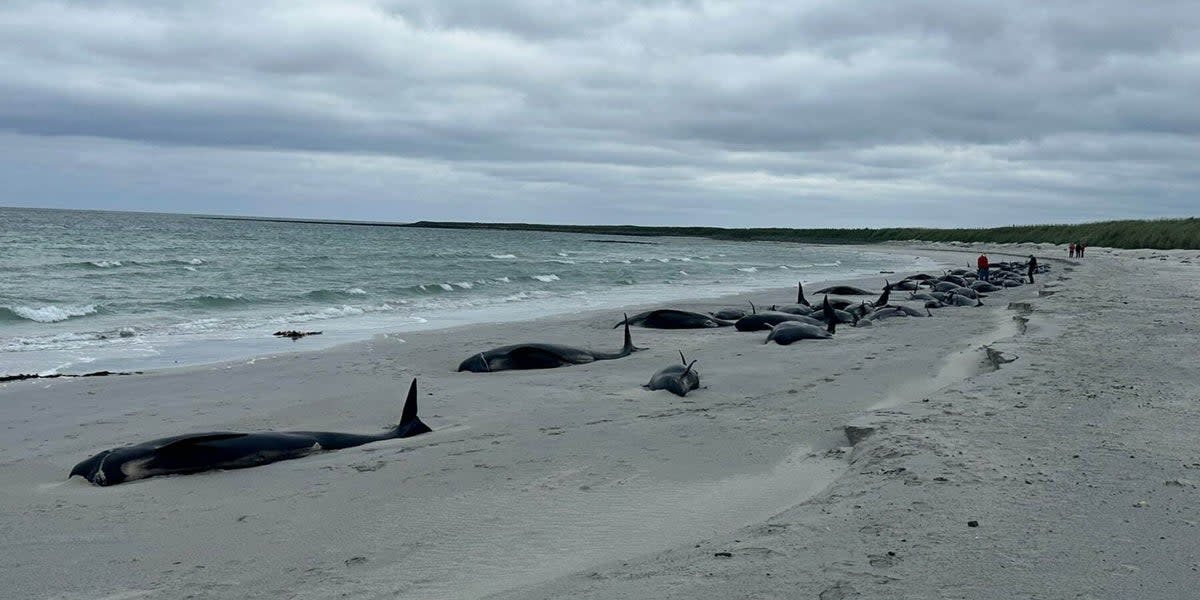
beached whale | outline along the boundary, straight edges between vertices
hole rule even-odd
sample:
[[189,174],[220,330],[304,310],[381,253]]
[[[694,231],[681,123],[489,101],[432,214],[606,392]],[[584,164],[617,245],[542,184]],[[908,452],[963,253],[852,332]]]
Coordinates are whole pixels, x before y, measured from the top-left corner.
[[361,434],[330,432],[298,431],[240,433],[234,432],[214,432],[174,436],[104,451],[76,465],[68,477],[80,476],[99,486],[108,486],[156,476],[188,474],[219,469],[238,469],[258,466],[284,460],[299,458],[318,452],[344,449],[385,440],[411,437],[432,431],[417,415],[417,388],[415,378],[410,386],[400,421],[396,426],[377,434]]
[[788,321],[779,324],[772,329],[763,344],[773,341],[780,345],[788,345],[797,341],[808,339],[831,339],[835,331],[836,323],[831,321],[826,328],[802,322]]
[[801,322],[820,326],[820,321],[810,316],[779,312],[764,312],[746,316],[736,322],[735,327],[738,331],[749,332],[766,330],[784,322]]
[[680,351],[681,364],[668,366],[656,372],[644,387],[651,390],[666,390],[680,397],[685,397],[688,392],[699,387],[699,373],[693,369],[696,361],[687,364],[685,356]]
[[874,295],[875,292],[852,286],[831,286],[818,291],[815,293],[822,294],[847,295]]
[[[628,320],[629,325],[639,325],[646,328],[663,329],[689,329],[710,328],[730,326],[735,323],[731,320],[726,320],[699,313],[672,309],[659,309],[638,314]],[[614,329],[622,325],[623,321],[613,326]]]
[[601,360],[611,360],[625,357],[640,349],[633,346],[629,326],[628,317],[624,322],[624,345],[620,351],[613,353],[606,353],[556,344],[532,343],[504,346],[476,354],[462,361],[458,368],[458,372],[467,371],[480,373],[510,370],[521,370],[554,368],[568,365],[585,364]]

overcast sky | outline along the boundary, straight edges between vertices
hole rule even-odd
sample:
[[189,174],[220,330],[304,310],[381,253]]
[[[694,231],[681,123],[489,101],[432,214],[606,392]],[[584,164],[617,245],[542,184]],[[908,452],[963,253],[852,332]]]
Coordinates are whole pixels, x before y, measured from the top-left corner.
[[320,0],[314,1],[2,0],[0,18],[0,205],[410,221],[416,219],[753,226],[994,225],[1200,214],[1200,6],[1194,2],[1022,2],[802,1]]

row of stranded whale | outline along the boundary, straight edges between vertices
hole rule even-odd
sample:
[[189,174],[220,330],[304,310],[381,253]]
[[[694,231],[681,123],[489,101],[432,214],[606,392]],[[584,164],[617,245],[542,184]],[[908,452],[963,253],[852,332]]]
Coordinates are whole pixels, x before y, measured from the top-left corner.
[[[641,349],[632,344],[630,325],[658,329],[697,329],[732,327],[741,332],[769,331],[765,343],[788,345],[804,340],[832,340],[840,323],[861,328],[894,317],[929,317],[932,309],[950,306],[980,306],[986,294],[1022,285],[1024,263],[993,263],[989,282],[964,269],[952,270],[940,276],[921,274],[909,276],[893,284],[887,281],[878,297],[872,301],[829,296],[875,296],[876,292],[850,286],[834,286],[815,291],[825,296],[818,307],[806,300],[802,283],[798,285],[797,303],[760,311],[751,303],[749,312],[731,308],[707,314],[671,309],[653,310],[625,318],[614,327],[624,326],[624,345],[618,352],[599,352],[559,344],[531,343],[510,345],[480,352],[462,361],[457,371],[488,373],[509,370],[544,369],[624,358]],[[247,468],[382,441],[416,436],[433,431],[417,415],[417,381],[412,380],[399,423],[378,434],[303,431],[215,432],[174,436],[100,452],[75,466],[68,477],[79,476],[98,486],[108,486],[156,476],[199,473],[204,471]],[[680,362],[656,371],[645,387],[651,390],[665,390],[682,397],[700,387],[700,374],[680,351]],[[892,292],[909,291],[908,301],[921,303],[921,309],[905,304],[892,304]],[[1034,272],[1049,270],[1043,265]]]

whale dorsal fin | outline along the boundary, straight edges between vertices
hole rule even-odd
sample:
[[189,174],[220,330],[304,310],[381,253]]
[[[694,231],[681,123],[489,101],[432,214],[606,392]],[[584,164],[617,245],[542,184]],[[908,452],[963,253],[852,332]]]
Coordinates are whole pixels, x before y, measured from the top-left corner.
[[411,383],[402,413],[401,419],[398,425],[388,433],[385,437],[405,438],[431,432],[431,428],[420,420],[417,414],[418,409],[417,396],[417,383],[415,377]]
[[401,419],[399,424],[402,426],[418,419],[417,413],[418,409],[417,396],[417,388],[416,379],[414,378],[411,383],[403,409]]

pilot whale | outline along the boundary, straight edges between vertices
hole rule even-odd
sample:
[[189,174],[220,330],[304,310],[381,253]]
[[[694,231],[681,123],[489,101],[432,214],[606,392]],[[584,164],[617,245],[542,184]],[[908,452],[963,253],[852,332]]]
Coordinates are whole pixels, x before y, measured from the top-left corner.
[[77,464],[68,477],[80,476],[99,486],[108,486],[156,476],[189,474],[218,469],[236,469],[254,467],[284,460],[299,458],[318,452],[344,449],[385,440],[411,437],[432,431],[417,415],[417,388],[415,379],[411,383],[399,424],[377,434],[301,431],[272,431],[248,433],[218,432],[179,435],[103,451]]
[[546,369],[575,364],[585,364],[601,360],[611,360],[626,357],[638,350],[632,343],[628,316],[624,322],[624,345],[620,351],[611,353],[598,352],[564,345],[543,343],[530,343],[505,346],[478,353],[462,361],[458,368],[459,372],[465,371],[481,373],[510,370]]

